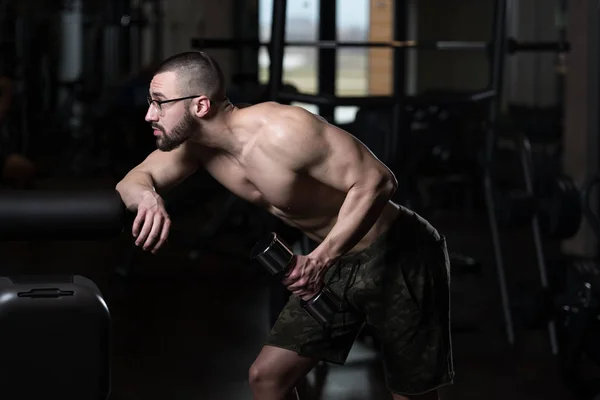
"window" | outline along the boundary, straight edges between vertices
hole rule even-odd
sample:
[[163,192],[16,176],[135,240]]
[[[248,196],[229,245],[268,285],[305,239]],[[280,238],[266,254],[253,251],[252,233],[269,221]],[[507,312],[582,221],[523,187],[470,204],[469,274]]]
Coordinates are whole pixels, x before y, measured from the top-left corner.
[[[316,94],[318,89],[317,70],[317,62],[318,52],[316,48],[308,47],[286,47],[284,54],[283,67],[283,82],[295,86],[300,92],[312,94]],[[287,0],[286,30],[286,41],[314,41],[318,40],[319,16],[319,0]],[[268,42],[271,38],[271,27],[273,0],[259,0],[259,35],[261,42]],[[269,55],[266,48],[261,48],[259,55],[259,79],[261,83],[267,83],[269,75]]]
[[[369,96],[369,47],[348,47],[337,49],[336,94],[340,96]],[[369,18],[370,0],[336,0],[336,14],[337,40],[341,42],[348,41],[365,42],[369,40]],[[353,121],[358,108],[354,106],[341,106],[335,108],[335,123],[340,124],[345,124]]]
[[[368,64],[369,48],[365,47],[349,47],[345,48],[338,48],[337,53],[336,89],[338,96],[362,96],[368,94]],[[338,41],[343,42],[351,41],[356,42],[367,42],[369,39],[369,0],[337,0],[337,10],[336,20]]]
[[[340,48],[337,50],[336,91],[337,96],[367,96],[369,92],[369,48]],[[283,81],[296,87],[301,93],[318,94],[318,49],[310,47],[290,47],[285,48],[283,64]],[[339,41],[369,41],[369,18],[370,0],[336,0],[336,20],[337,36]],[[317,41],[319,36],[319,19],[320,5],[319,0],[287,0],[286,40]],[[259,0],[259,32],[261,42],[269,42],[271,38],[271,27],[273,0]],[[261,48],[259,55],[259,78],[261,83],[267,84],[269,76],[269,55],[266,48]],[[335,107],[335,123],[350,123],[354,118],[358,107]],[[305,108],[314,113],[318,113],[318,107],[310,104],[292,103]]]

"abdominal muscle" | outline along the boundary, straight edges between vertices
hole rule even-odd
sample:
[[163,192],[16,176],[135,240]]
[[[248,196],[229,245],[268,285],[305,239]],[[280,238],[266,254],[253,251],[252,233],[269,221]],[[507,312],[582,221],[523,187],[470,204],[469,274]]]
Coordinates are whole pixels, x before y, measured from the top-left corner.
[[[337,214],[326,213],[309,217],[299,217],[273,206],[266,206],[267,210],[273,215],[288,225],[296,228],[303,232],[310,239],[318,243],[322,242],[327,236],[337,222]],[[400,213],[400,207],[393,202],[389,201],[384,208],[378,219],[368,232],[363,237],[348,253],[354,253],[366,248],[372,243],[381,235],[386,232],[397,218]],[[318,201],[313,204],[318,204]]]

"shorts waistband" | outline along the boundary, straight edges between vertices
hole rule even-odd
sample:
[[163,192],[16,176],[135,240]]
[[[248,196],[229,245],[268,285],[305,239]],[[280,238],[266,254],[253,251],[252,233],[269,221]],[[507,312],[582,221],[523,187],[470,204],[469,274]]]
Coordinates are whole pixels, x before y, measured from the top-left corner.
[[403,249],[413,249],[425,245],[432,245],[444,238],[427,221],[413,212],[408,212],[413,215],[400,214],[385,232],[380,235],[369,245],[365,248],[353,253],[346,254],[340,258],[340,262],[344,264],[364,261],[368,260],[385,249],[389,249],[391,247]]

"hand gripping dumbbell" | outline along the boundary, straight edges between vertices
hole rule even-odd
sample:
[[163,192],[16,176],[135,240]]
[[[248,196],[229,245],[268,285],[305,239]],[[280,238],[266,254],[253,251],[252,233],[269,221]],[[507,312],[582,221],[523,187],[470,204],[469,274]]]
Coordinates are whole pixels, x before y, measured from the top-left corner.
[[[256,243],[251,252],[251,258],[258,261],[271,275],[280,277],[284,276],[287,272],[295,255],[288,245],[275,233],[271,233]],[[311,298],[307,300],[301,299],[301,305],[313,319],[324,328],[328,327],[334,314],[341,309],[342,303],[339,297],[332,292],[326,285],[321,291]]]

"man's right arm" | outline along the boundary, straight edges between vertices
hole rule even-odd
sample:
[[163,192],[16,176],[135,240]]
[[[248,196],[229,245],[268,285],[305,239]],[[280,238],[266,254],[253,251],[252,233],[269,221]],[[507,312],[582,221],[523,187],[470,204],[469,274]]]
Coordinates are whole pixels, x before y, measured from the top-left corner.
[[154,151],[139,165],[132,170],[115,186],[128,210],[138,213],[132,225],[132,234],[136,239],[135,246],[143,246],[144,250],[151,250],[153,254],[162,246],[167,239],[170,227],[170,220],[163,201],[159,193],[174,186],[196,171],[200,165],[199,159],[193,153],[192,149],[187,143],[170,152]]
[[123,201],[129,210],[135,211],[144,197],[154,192],[161,193],[173,187],[198,170],[200,163],[198,157],[193,152],[191,147],[186,143],[178,148],[169,152],[165,152],[157,150],[150,154],[144,161],[134,168],[116,185],[116,189],[120,194]]

